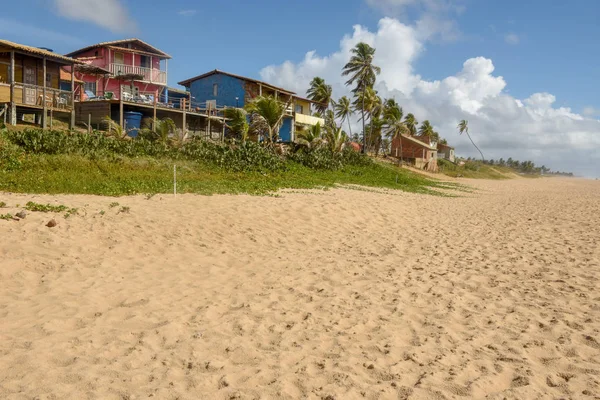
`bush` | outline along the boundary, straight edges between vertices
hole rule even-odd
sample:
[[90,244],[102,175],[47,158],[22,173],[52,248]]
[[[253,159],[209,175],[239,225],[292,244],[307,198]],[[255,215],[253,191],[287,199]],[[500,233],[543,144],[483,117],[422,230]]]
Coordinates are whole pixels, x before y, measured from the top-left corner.
[[9,171],[18,169],[21,165],[21,160],[24,156],[24,152],[19,147],[12,143],[3,136],[3,134],[0,134],[0,170],[4,170]]

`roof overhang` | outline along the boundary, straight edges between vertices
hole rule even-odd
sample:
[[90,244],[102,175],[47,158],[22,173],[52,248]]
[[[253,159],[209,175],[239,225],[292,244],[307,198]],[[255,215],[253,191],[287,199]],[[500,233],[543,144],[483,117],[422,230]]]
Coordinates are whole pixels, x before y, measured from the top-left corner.
[[40,58],[45,58],[54,62],[65,65],[80,64],[82,63],[75,59],[55,53],[51,51],[46,50],[35,47],[23,45],[5,40],[0,40],[0,52],[4,52],[13,51],[24,54],[29,55]]
[[[149,54],[167,59],[173,58],[168,54],[149,44],[139,39],[135,38],[129,38],[131,39],[126,39],[104,42],[99,43],[82,48],[74,51],[67,54],[67,56],[73,56],[81,53],[95,48],[110,47],[118,47],[118,45],[126,44],[131,43],[136,43],[142,47],[145,47]],[[125,50],[129,50],[133,52],[143,52],[143,51],[132,49],[120,48]]]
[[278,91],[284,94],[291,95],[295,95],[295,93],[291,91],[270,84],[266,82],[260,81],[255,79],[242,76],[215,69],[206,73],[197,76],[192,78],[187,79],[178,83],[179,85],[187,87],[194,81],[205,78],[212,75],[220,74],[236,78],[242,80],[252,82],[263,86],[269,89]]

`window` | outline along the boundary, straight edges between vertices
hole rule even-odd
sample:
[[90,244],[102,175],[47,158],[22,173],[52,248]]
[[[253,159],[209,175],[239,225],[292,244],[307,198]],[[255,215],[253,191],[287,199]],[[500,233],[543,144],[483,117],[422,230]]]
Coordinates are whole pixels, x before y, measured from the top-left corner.
[[119,53],[115,52],[114,55],[114,60],[113,60],[115,64],[124,64],[124,57],[123,53]]
[[95,97],[96,93],[96,82],[85,82],[84,85],[84,91],[86,94],[89,93],[93,94]]
[[46,73],[46,85],[47,87],[51,87],[52,85],[52,77],[51,73]]
[[143,55],[141,55],[140,58],[140,66],[146,68],[151,68],[150,61],[150,57]]
[[98,53],[99,55],[98,51],[95,51],[94,56],[97,57],[98,57]]
[[218,84],[214,83],[216,84],[213,84],[213,96],[218,96]]
[[303,106],[298,104],[296,104],[295,108],[295,112],[300,114],[304,114],[303,110]]

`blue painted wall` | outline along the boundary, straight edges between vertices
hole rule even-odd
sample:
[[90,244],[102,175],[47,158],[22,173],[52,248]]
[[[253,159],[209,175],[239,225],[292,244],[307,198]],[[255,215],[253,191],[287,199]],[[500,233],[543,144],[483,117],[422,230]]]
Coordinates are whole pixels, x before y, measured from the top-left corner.
[[282,142],[290,142],[291,140],[291,130],[293,118],[284,118],[283,121],[282,125],[279,132],[279,136]]
[[[192,103],[204,103],[208,100],[216,100],[218,106],[236,107],[236,97],[238,97],[237,107],[244,107],[244,82],[240,79],[221,74],[214,74],[195,81],[190,84],[190,91],[193,98]],[[213,96],[213,85],[218,84],[218,91],[217,96]]]

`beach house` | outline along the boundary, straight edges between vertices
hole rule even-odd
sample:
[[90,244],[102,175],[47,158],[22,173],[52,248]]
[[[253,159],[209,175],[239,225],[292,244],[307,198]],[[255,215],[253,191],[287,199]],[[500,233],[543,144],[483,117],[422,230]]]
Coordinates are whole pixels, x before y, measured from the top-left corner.
[[127,100],[141,96],[139,95],[158,93],[161,97],[166,97],[168,61],[171,57],[166,53],[137,38],[104,42],[88,46],[72,52],[66,55],[76,59],[87,65],[99,68],[84,68],[76,69],[76,78],[83,80],[83,93],[76,93],[80,100],[102,97],[111,98],[118,98],[122,90]]
[[452,162],[455,162],[455,149],[447,144],[437,143],[437,146],[438,158],[440,158],[448,160]]
[[427,136],[416,136],[402,135],[392,140],[391,149],[391,155],[394,157],[400,158],[404,161],[411,163],[417,168],[433,172],[437,172],[437,143],[433,141]]
[[16,125],[17,121],[25,115],[35,115],[35,119],[43,128],[47,127],[49,114],[64,115],[74,125],[74,102],[73,89],[74,85],[73,76],[68,76],[71,81],[69,87],[61,87],[61,78],[67,78],[61,75],[61,68],[68,66],[71,70],[79,61],[58,54],[49,49],[28,46],[0,39],[0,113],[5,119],[8,124]]
[[241,107],[259,96],[274,96],[286,105],[286,113],[279,132],[280,139],[284,142],[290,142],[294,140],[296,130],[303,126],[315,125],[319,123],[324,126],[324,119],[312,115],[311,109],[312,101],[297,95],[292,91],[258,80],[233,74],[215,69],[204,74],[179,82],[184,87],[188,88],[192,103],[203,109],[215,109],[225,107]]

